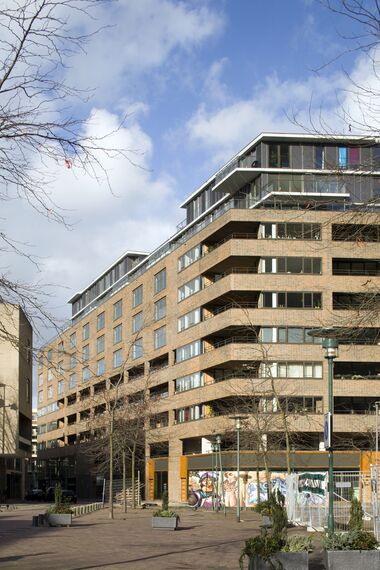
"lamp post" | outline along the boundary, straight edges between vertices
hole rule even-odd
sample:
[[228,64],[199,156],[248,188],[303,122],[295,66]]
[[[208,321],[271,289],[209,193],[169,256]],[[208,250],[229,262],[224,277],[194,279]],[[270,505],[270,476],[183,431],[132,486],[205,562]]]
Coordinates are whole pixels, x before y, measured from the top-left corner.
[[216,485],[216,491],[215,488],[214,470],[217,471],[217,461],[218,463],[217,454],[217,446],[216,442],[212,441],[211,445],[212,453],[212,477],[211,475],[212,483],[212,509],[217,511],[218,513],[218,485]]
[[337,331],[333,328],[318,329],[313,329],[308,332],[309,335],[318,338],[322,338],[322,346],[325,350],[325,358],[328,362],[328,413],[325,417],[324,435],[325,439],[325,446],[327,442],[328,456],[329,490],[328,513],[328,534],[332,535],[334,531],[334,512],[333,508],[334,504],[333,457],[333,372],[334,360],[338,355],[338,348]]
[[219,460],[219,464],[221,481],[220,483],[221,487],[221,491],[223,506],[224,515],[226,516],[225,492],[224,489],[223,468],[222,466],[221,445],[221,437],[218,433],[218,435],[216,435],[216,441],[217,449]]
[[213,441],[211,443],[211,452],[212,468],[211,472],[212,492],[212,509],[214,512],[215,506],[215,495],[214,476],[214,461],[215,445]]
[[380,402],[376,400],[375,404],[376,422],[376,432],[375,451],[376,455],[375,472],[376,481],[375,482],[375,527],[375,537],[379,536],[378,535],[378,514],[379,516],[378,507],[378,490],[379,474],[378,469],[379,463],[378,465],[379,442],[379,426],[378,422],[379,408]]
[[240,438],[241,422],[246,418],[243,416],[233,416],[232,418],[235,422],[235,427],[237,434],[237,512],[236,517],[238,522],[240,523],[240,466]]

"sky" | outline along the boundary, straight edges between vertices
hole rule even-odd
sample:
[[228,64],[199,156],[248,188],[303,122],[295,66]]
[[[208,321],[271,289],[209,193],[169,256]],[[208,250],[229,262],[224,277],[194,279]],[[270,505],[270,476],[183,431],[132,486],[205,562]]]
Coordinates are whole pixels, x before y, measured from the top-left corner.
[[[348,124],[341,119],[342,99],[354,115],[360,113],[349,91],[347,73],[362,82],[371,84],[373,72],[367,60],[359,52],[344,53],[347,48],[345,37],[353,31],[351,22],[328,11],[316,0],[120,0],[97,7],[95,20],[77,20],[72,24],[89,32],[101,24],[102,29],[92,37],[84,53],[75,54],[67,63],[66,79],[78,88],[91,89],[92,96],[87,102],[69,101],[73,113],[84,121],[84,130],[97,136],[113,132],[105,144],[128,150],[126,157],[104,158],[103,165],[108,174],[112,192],[103,178],[98,181],[73,166],[69,169],[55,163],[45,165],[53,175],[48,190],[54,200],[64,211],[69,228],[35,213],[27,203],[19,200],[3,204],[0,216],[0,229],[23,244],[38,261],[38,268],[22,256],[2,254],[2,265],[12,279],[42,284],[49,293],[47,307],[60,323],[70,317],[70,307],[66,302],[75,292],[82,289],[126,250],[151,251],[176,231],[174,226],[186,216],[179,204],[232,156],[262,131],[303,131],[292,119],[295,115],[300,124],[308,126],[310,107],[332,131],[348,133]],[[123,126],[117,129],[124,116]]]

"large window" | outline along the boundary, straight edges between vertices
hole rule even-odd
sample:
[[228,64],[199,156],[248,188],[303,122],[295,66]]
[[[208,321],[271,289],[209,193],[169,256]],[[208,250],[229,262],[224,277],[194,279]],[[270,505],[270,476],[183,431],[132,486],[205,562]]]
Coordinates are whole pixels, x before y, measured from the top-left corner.
[[188,313],[178,318],[178,332],[180,332],[188,328],[197,324],[201,321],[201,310],[199,307]]
[[178,272],[182,271],[183,270],[190,265],[196,261],[201,257],[201,246],[202,245],[198,244],[178,258]]
[[97,331],[99,331],[103,329],[105,325],[105,312],[101,312],[97,317]]
[[269,144],[269,167],[278,168],[288,168],[290,165],[290,148],[288,144]]
[[260,334],[260,340],[264,343],[278,343],[301,344],[319,344],[322,342],[321,338],[311,336],[307,333],[313,329],[300,327],[261,327]]
[[200,372],[195,372],[195,373],[178,378],[175,381],[175,391],[180,392],[190,390],[198,387],[203,386],[203,374]]
[[132,317],[132,332],[135,333],[139,332],[143,327],[143,312],[141,311]]
[[321,274],[321,258],[303,257],[263,257],[261,260],[261,273],[286,273],[293,274],[291,273],[317,274]]
[[100,376],[104,374],[105,372],[105,359],[103,358],[97,361],[97,376]]
[[140,338],[135,341],[132,346],[132,358],[135,359],[139,358],[143,356],[143,343],[142,338]]
[[317,224],[293,222],[285,223],[270,223],[268,222],[261,225],[261,237],[267,239],[289,239],[312,240],[314,239],[319,240],[321,239],[321,225]]
[[321,379],[323,376],[323,366],[321,362],[272,362],[268,363],[262,363],[260,366],[260,377],[265,378],[308,378]]
[[70,355],[70,359],[69,364],[70,369],[76,368],[77,360],[75,352],[74,354]]
[[87,323],[82,327],[82,340],[85,341],[89,339],[90,329],[90,325],[91,324]]
[[322,294],[318,292],[264,292],[262,295],[262,308],[294,308],[317,309],[322,308]]
[[58,368],[58,373],[59,375],[63,375],[64,373],[64,363],[62,359],[61,361],[59,361],[57,366]]
[[101,335],[101,336],[97,338],[97,354],[98,354],[104,351],[105,347],[105,335]]
[[38,403],[42,403],[43,399],[43,391],[39,391],[38,394]]
[[360,147],[338,147],[338,163],[339,167],[343,169],[350,168],[354,168],[360,165]]
[[114,328],[113,331],[113,343],[115,344],[122,341],[122,324],[120,324]]
[[132,297],[132,307],[134,308],[142,303],[143,299],[143,287],[141,284],[140,286],[133,290]]
[[321,145],[314,146],[315,150],[315,168],[318,169],[324,169],[325,167],[325,147]]
[[54,393],[53,392],[53,386],[49,386],[47,390],[47,397],[48,399],[53,398]]
[[176,410],[175,413],[176,423],[182,423],[199,419],[203,417],[203,405],[195,405]]
[[90,349],[89,345],[87,345],[83,347],[82,352],[82,358],[84,362],[89,360],[90,354]]
[[43,375],[41,372],[38,376],[38,386],[42,386],[43,384]]
[[76,332],[75,334],[75,332],[71,334],[69,338],[69,342],[70,348],[74,348],[76,346],[77,342]]
[[185,299],[199,291],[201,288],[201,277],[199,276],[184,284],[184,285],[178,288],[178,300],[179,302]]
[[64,380],[60,380],[57,385],[57,389],[58,395],[62,395],[64,392]]
[[166,297],[163,297],[154,304],[154,315],[155,321],[157,321],[165,317],[166,315]]
[[88,368],[87,366],[82,369],[82,382],[85,383],[89,381],[90,377],[91,376],[89,366]]
[[154,348],[157,349],[162,347],[165,346],[166,342],[166,326],[164,326],[154,331]]
[[75,373],[69,376],[69,389],[72,389],[76,387],[77,383],[77,377]]
[[202,341],[198,340],[180,347],[175,350],[175,362],[180,362],[192,358],[201,354],[202,350]]
[[52,382],[54,378],[53,370],[51,367],[48,371],[47,381],[50,382]]
[[113,320],[115,320],[121,317],[122,315],[122,300],[118,300],[113,306]]
[[122,364],[122,349],[119,349],[113,353],[113,367],[116,368],[120,367]]
[[154,276],[154,292],[157,293],[161,291],[166,288],[166,269],[164,268],[158,273]]

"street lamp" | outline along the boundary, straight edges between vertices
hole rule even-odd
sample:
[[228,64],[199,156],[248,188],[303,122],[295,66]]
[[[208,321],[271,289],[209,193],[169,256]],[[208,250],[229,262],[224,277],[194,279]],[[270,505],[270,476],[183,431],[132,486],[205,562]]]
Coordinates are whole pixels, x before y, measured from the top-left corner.
[[213,440],[211,444],[212,456],[212,472],[211,476],[212,488],[212,510],[215,510],[215,505],[219,504],[217,503],[218,499],[217,490],[215,493],[215,487],[214,468],[216,472],[217,470],[217,454],[216,457],[217,451],[217,445]]
[[9,408],[14,411],[18,409],[16,403],[9,404],[5,404],[5,396],[6,386],[4,383],[0,383],[0,387],[4,388],[3,389],[3,398],[0,398],[0,406],[3,410],[2,415],[2,454],[5,455],[5,427],[6,419],[5,408]]
[[237,522],[240,522],[240,436],[241,424],[242,420],[247,419],[243,416],[232,416],[231,419],[233,419],[235,423],[235,427],[237,434],[237,513],[236,518],[237,516]]
[[338,344],[337,335],[338,331],[331,327],[326,328],[313,329],[307,333],[313,337],[322,338],[322,346],[325,350],[325,357],[328,362],[328,414],[325,415],[324,432],[325,445],[328,451],[329,494],[328,511],[328,534],[331,535],[334,531],[334,515],[333,504],[334,500],[333,469],[333,372],[334,360],[338,355]]
[[219,459],[219,463],[221,482],[221,491],[223,506],[224,515],[226,516],[226,512],[225,495],[224,486],[223,469],[222,465],[221,444],[221,436],[222,435],[218,434],[215,439],[216,442],[218,455]]

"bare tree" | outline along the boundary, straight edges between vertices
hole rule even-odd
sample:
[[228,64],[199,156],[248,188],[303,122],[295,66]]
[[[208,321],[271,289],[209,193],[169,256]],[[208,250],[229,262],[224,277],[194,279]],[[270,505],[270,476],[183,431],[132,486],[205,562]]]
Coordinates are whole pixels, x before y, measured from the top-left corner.
[[[105,136],[96,137],[89,134],[85,127],[85,119],[73,114],[73,102],[79,98],[83,103],[91,96],[91,91],[81,91],[69,82],[67,70],[70,57],[79,52],[83,52],[92,36],[101,31],[94,17],[96,7],[111,0],[3,0],[0,10],[0,203],[16,200],[22,200],[39,213],[52,221],[68,225],[65,213],[56,203],[51,189],[54,178],[51,167],[84,171],[96,181],[108,182],[107,172],[102,165],[104,158],[121,155],[130,161],[131,151],[110,147]],[[48,288],[37,283],[32,285],[14,281],[7,268],[0,269],[0,303],[19,304],[31,322],[42,321],[54,322],[45,307]],[[17,242],[14,236],[7,235],[0,227],[0,253],[12,252],[37,265],[37,260],[30,255],[28,245]],[[93,23],[93,30],[87,33],[82,31],[86,20]],[[0,339],[7,336],[7,330],[0,324]]]

